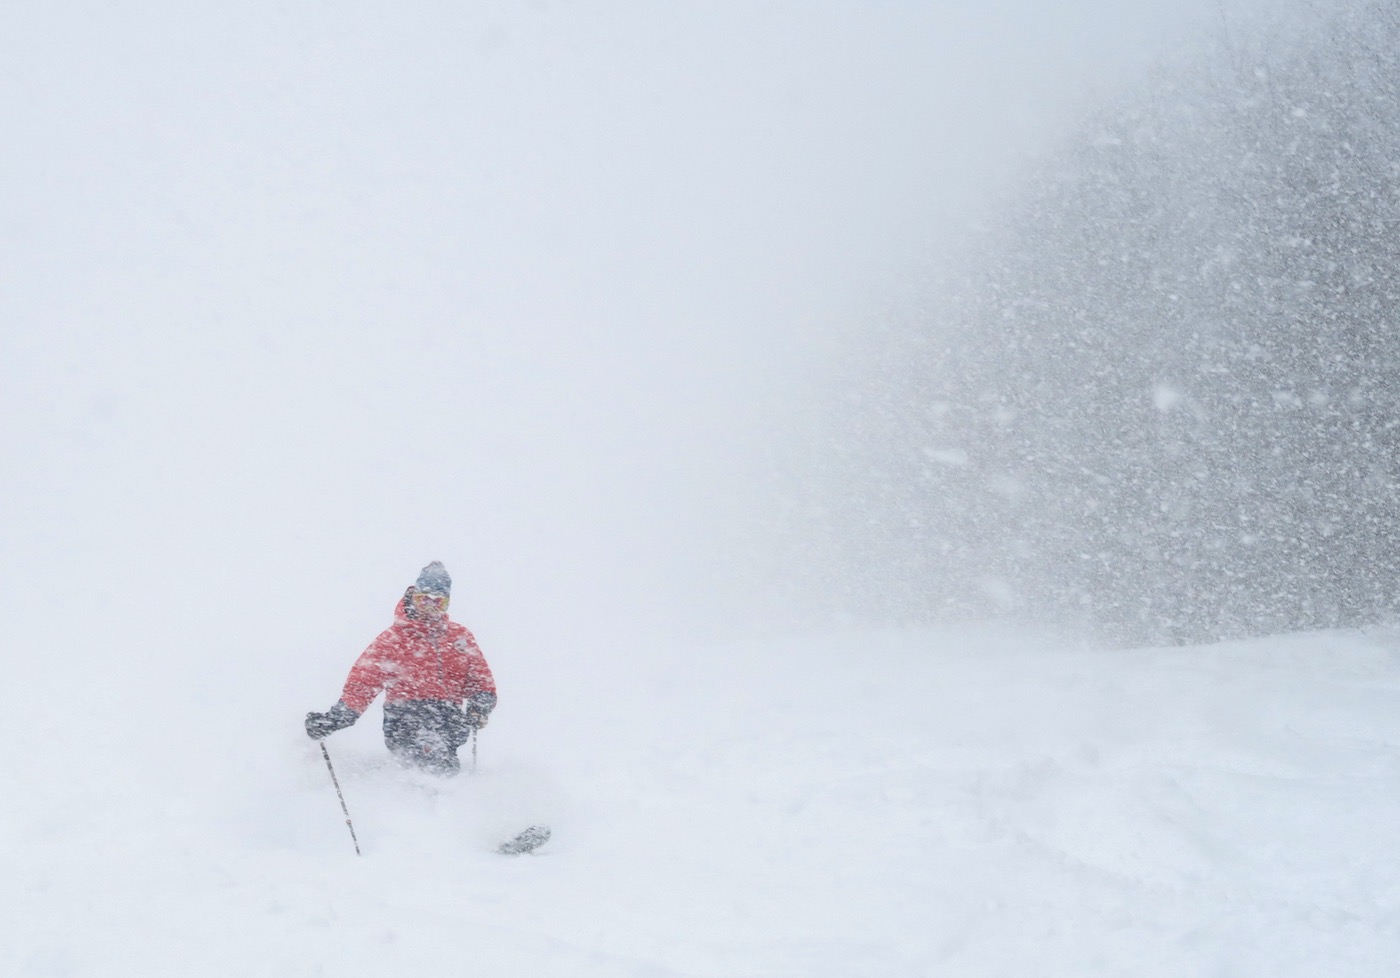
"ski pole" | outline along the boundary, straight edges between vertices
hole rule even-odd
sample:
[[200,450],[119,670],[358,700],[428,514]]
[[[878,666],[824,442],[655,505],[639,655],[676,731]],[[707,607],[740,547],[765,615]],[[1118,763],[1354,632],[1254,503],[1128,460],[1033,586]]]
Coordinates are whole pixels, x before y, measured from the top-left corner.
[[477,767],[477,727],[473,727],[471,734],[471,773],[476,773]]
[[346,824],[350,832],[357,856],[361,855],[351,818],[336,775],[333,768],[325,742],[321,739],[320,744],[322,753],[325,760],[343,812],[345,816]]

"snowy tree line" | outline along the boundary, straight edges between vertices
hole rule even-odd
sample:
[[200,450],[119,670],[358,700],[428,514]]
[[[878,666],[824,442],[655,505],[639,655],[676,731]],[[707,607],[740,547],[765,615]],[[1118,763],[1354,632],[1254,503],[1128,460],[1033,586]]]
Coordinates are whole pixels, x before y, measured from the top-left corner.
[[920,620],[998,613],[1088,621],[1119,640],[1181,642],[1366,622],[1391,615],[1400,603],[1400,67],[1400,14],[1383,2],[1344,11],[1287,42],[1280,36],[1233,44],[1207,64],[1173,72],[1090,120],[1061,155],[1044,165],[957,275],[939,283],[926,321],[894,331],[884,357],[840,408],[839,464],[824,501],[832,561],[858,570],[841,601],[861,615]]

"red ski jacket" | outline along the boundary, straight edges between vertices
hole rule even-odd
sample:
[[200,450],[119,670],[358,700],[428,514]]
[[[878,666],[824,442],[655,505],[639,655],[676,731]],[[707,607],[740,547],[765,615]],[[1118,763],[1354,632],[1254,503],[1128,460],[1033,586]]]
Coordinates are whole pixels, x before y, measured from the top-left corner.
[[350,670],[341,698],[346,705],[362,715],[382,689],[388,703],[416,700],[444,700],[460,706],[465,698],[481,692],[496,694],[496,689],[491,671],[473,636],[467,628],[448,619],[446,615],[435,621],[409,618],[404,598],[397,605],[394,624],[379,635],[359,657]]

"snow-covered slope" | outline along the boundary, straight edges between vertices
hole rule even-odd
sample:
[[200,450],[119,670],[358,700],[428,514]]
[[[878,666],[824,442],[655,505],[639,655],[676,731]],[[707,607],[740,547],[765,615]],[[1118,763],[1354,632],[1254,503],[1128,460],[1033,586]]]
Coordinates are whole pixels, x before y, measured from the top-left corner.
[[[320,706],[343,663],[325,661],[306,689],[202,662],[189,668],[209,681],[206,701],[105,709],[112,686],[77,687],[65,701],[21,696],[5,710],[1,974],[22,976],[455,974],[609,976],[1392,975],[1400,946],[1400,860],[1391,841],[1400,817],[1400,634],[1309,634],[1202,648],[1110,652],[1068,647],[1048,637],[982,629],[827,636],[702,649],[499,649],[503,705],[481,738],[478,773],[447,783],[417,780],[382,764],[375,707],[361,725],[328,740],[365,855],[356,858],[320,753],[299,731],[300,710]],[[489,846],[535,820],[552,823],[555,839],[532,857],[499,857]],[[34,683],[62,678],[60,664],[28,663]],[[144,677],[136,669],[122,694],[139,699]]]

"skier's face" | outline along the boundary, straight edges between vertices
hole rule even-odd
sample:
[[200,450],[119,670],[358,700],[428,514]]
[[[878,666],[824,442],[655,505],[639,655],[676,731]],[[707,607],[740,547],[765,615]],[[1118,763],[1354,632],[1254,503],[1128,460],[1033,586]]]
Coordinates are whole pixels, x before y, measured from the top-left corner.
[[440,617],[446,613],[449,601],[448,596],[419,592],[415,592],[411,598],[414,611],[418,617],[431,619]]

